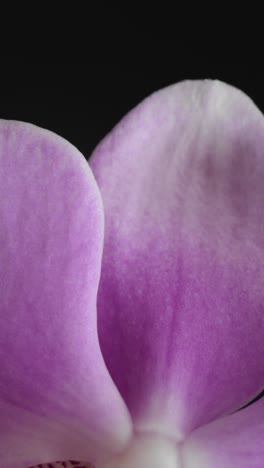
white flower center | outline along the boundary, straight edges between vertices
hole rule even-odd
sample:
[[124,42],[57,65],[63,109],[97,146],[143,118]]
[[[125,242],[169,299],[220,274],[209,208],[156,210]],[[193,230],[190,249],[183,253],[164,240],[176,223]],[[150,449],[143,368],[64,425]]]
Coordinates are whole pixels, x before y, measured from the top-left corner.
[[179,446],[174,442],[168,439],[160,437],[160,436],[140,434],[135,436],[129,446],[125,451],[109,460],[108,460],[95,468],[173,468],[181,468]]

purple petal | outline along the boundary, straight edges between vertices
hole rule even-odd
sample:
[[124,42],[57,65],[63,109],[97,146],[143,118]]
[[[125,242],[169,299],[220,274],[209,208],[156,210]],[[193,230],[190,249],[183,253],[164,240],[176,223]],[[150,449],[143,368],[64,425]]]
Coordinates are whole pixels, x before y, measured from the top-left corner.
[[264,399],[261,399],[249,407],[230,416],[225,417],[196,430],[186,441],[183,447],[182,452],[183,464],[190,468],[263,468],[264,464]]
[[131,423],[125,406],[105,367],[98,343],[95,306],[101,262],[103,227],[101,200],[93,177],[85,160],[74,147],[56,135],[28,124],[14,122],[0,121],[0,282],[1,288],[0,311],[0,465],[6,467],[22,467],[59,459],[85,459],[91,461],[105,450],[114,451],[123,447],[130,435]]
[[99,339],[108,368],[132,414],[138,430],[158,431],[170,434],[180,440],[192,429],[217,417],[233,411],[251,399],[264,387],[264,286],[264,118],[249,98],[232,87],[217,81],[197,81],[180,83],[153,94],[126,116],[95,150],[91,164],[102,194],[106,217],[106,228],[102,275],[99,291]]

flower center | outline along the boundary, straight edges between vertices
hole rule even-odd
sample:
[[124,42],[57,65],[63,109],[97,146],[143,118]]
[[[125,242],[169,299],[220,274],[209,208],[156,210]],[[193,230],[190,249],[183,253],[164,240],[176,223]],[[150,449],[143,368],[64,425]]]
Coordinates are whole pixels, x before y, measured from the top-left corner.
[[109,460],[95,467],[98,468],[175,468],[181,468],[180,457],[180,448],[175,442],[159,436],[142,434],[138,434],[134,438],[129,446],[125,451]]
[[[181,446],[172,440],[161,436],[143,433],[140,433],[135,435],[129,446],[121,453],[101,462],[97,462],[95,468],[176,468],[182,468],[181,457]],[[94,468],[94,465],[87,462],[68,461],[61,462],[56,462],[45,464],[39,464],[35,467],[29,467],[34,468],[40,467],[43,468],[57,468],[62,467],[66,468],[70,467],[75,468]]]

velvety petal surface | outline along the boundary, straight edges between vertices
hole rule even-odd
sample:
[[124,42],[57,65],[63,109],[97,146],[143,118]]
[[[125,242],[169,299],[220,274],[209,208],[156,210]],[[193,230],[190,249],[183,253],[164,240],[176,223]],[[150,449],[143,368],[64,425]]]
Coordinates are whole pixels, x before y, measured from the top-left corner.
[[264,464],[264,398],[251,405],[251,406],[232,415],[220,419],[194,431],[186,441],[182,449],[183,466],[191,468],[263,468]]
[[118,450],[123,447],[130,435],[131,423],[125,406],[105,366],[98,343],[96,316],[96,300],[101,262],[103,234],[103,218],[101,200],[96,184],[86,161],[73,146],[56,135],[28,124],[9,121],[0,121],[0,465],[6,468],[21,468],[54,460],[75,459],[92,461],[106,452]]
[[96,148],[90,162],[102,195],[106,218],[104,252],[98,304],[99,339],[107,366],[131,412],[138,431],[159,431],[181,440],[189,431],[217,417],[234,411],[258,394],[264,386],[264,138],[264,118],[250,99],[238,90],[221,82],[206,80],[176,84],[153,94],[127,115]]

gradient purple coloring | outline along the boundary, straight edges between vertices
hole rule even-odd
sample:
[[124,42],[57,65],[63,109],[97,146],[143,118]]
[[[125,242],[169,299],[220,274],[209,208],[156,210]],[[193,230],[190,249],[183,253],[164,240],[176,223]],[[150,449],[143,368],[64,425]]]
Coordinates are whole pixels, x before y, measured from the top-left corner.
[[0,313],[0,459],[4,468],[25,467],[58,459],[73,459],[86,460],[88,455],[94,459],[99,450],[115,451],[129,439],[131,429],[130,417],[105,367],[97,339],[96,310],[96,299],[100,270],[103,241],[103,212],[100,196],[89,167],[77,150],[61,138],[49,132],[24,123],[2,121],[0,125],[0,244],[1,315]]
[[264,405],[262,400],[243,410],[236,411],[264,389],[264,117],[249,98],[235,88],[217,81],[206,80],[180,83],[153,94],[128,114],[95,149],[90,162],[91,170],[77,150],[58,136],[28,124],[0,121],[0,405],[0,456],[5,468],[22,468],[59,459],[82,459],[97,464],[126,448],[135,434],[156,434],[180,444],[184,468],[264,468]]

